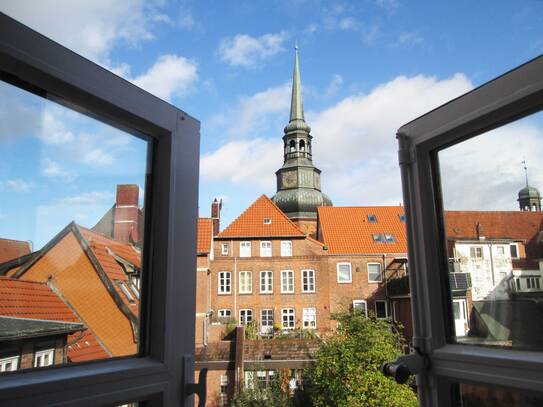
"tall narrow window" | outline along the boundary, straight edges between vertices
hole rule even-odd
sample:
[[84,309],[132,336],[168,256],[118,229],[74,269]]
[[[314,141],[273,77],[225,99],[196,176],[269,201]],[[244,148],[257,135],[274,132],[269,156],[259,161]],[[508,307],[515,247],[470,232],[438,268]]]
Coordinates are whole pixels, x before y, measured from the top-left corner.
[[340,283],[351,283],[352,281],[351,268],[351,263],[337,263],[337,282]]
[[285,270],[281,271],[281,293],[294,293],[294,271],[290,270]]
[[271,257],[272,255],[272,242],[270,241],[261,241],[260,244],[260,257]]
[[252,272],[248,271],[242,271],[240,272],[239,273],[239,293],[242,294],[252,293]]
[[227,243],[223,243],[221,246],[221,253],[223,256],[227,256],[229,253],[229,244]]
[[253,314],[251,309],[240,309],[239,314],[239,323],[243,325],[245,325],[253,321]]
[[227,375],[221,375],[220,378],[220,400],[219,400],[221,407],[226,407],[228,404],[228,386],[229,382],[228,377]]
[[315,274],[314,270],[302,270],[302,292],[315,292]]
[[221,294],[230,294],[231,292],[231,273],[226,271],[223,271],[218,273],[218,293]]
[[244,241],[240,242],[240,257],[251,257],[251,242],[249,241]]
[[376,300],[375,303],[375,312],[376,318],[380,319],[384,319],[388,317],[388,313],[387,302],[383,300]]
[[265,335],[272,334],[273,332],[274,317],[273,313],[273,309],[264,309],[262,310],[261,311],[261,333]]
[[292,256],[292,241],[281,241],[281,256],[285,257],[286,256]]
[[313,308],[304,308],[303,311],[303,328],[308,329],[316,329],[316,308],[312,307]]
[[271,271],[261,271],[260,274],[260,292],[264,294],[267,293],[272,293],[273,291],[273,272]]
[[284,308],[286,309],[282,309],[282,328],[288,330],[294,329],[295,327],[295,310],[292,308]]
[[518,251],[518,245],[515,243],[510,245],[510,250],[511,258],[519,258]]
[[353,300],[353,311],[363,313],[367,318],[367,304],[365,300]]
[[382,282],[381,269],[381,264],[379,263],[369,263],[367,264],[368,276],[368,282],[375,283]]

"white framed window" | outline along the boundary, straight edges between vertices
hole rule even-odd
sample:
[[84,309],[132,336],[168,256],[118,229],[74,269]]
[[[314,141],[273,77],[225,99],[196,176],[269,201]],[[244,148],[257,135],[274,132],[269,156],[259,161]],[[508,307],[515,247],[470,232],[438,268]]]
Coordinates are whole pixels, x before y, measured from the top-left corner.
[[381,264],[379,263],[368,263],[367,265],[368,277],[368,282],[373,283],[378,283],[382,282],[381,269]]
[[532,290],[536,289],[537,290],[541,289],[540,288],[540,278],[536,277],[527,277],[526,280],[526,288]]
[[282,328],[287,330],[294,329],[295,327],[295,310],[292,308],[286,308],[282,309]]
[[251,242],[249,241],[244,241],[240,242],[240,257],[251,257]]
[[292,256],[292,241],[281,241],[281,256],[284,257]]
[[239,274],[239,293],[242,294],[252,293],[252,272],[250,271],[240,271]]
[[218,317],[222,319],[230,319],[232,315],[231,314],[231,310],[229,309],[219,309],[218,312]]
[[226,256],[229,254],[229,244],[227,243],[223,243],[221,246],[221,255]]
[[261,325],[261,333],[266,335],[269,334],[273,333],[274,315],[273,309],[262,309],[261,312],[261,319],[260,317]]
[[16,356],[12,356],[3,358],[0,358],[0,372],[7,372],[14,371],[18,370],[20,357],[17,354]]
[[260,274],[260,293],[266,294],[268,293],[272,293],[273,291],[273,272],[271,271],[261,271]]
[[117,280],[116,281],[119,287],[123,293],[130,303],[134,303],[135,301],[134,297],[132,293],[128,288],[123,281]]
[[351,263],[347,263],[345,262],[343,263],[337,263],[337,282],[340,283],[352,283]]
[[281,273],[281,293],[294,293],[294,271],[292,270],[282,270]]
[[221,406],[227,406],[228,402],[228,390],[229,380],[227,375],[221,375],[219,385],[220,385],[219,392],[220,399],[219,401]]
[[271,224],[272,222],[270,218],[264,218],[263,220],[263,224]]
[[239,320],[240,324],[245,325],[253,321],[253,313],[251,309],[240,309],[239,312]]
[[353,300],[353,310],[356,312],[360,312],[364,314],[367,318],[367,302],[364,300]]
[[517,243],[514,243],[510,244],[510,250],[511,258],[519,258],[519,254],[518,245]]
[[482,259],[483,257],[483,248],[481,247],[470,247],[470,258],[475,259]]
[[315,274],[314,270],[302,270],[302,292],[315,292]]
[[303,308],[303,328],[306,329],[316,329],[316,308],[312,307],[310,308]]
[[504,253],[505,255],[505,251],[504,246],[496,246],[496,250],[497,254],[503,255]]
[[254,389],[254,380],[255,372],[253,371],[245,371],[244,377],[245,375],[244,385],[246,389]]
[[55,349],[46,349],[48,350],[44,350],[35,352],[34,359],[34,367],[44,367],[48,366],[53,365],[54,361],[54,357]]
[[227,271],[223,271],[218,273],[218,294],[231,294],[231,272]]
[[375,312],[376,318],[380,319],[384,319],[388,318],[388,309],[387,302],[383,300],[376,300],[374,306],[375,304]]
[[260,244],[260,257],[271,257],[272,255],[272,242],[270,241],[261,241]]

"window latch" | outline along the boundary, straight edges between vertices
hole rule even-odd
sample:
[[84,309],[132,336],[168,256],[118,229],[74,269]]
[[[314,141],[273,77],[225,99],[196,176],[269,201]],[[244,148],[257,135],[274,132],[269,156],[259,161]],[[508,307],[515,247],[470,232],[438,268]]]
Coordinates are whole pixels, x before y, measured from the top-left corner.
[[185,405],[189,405],[186,402],[186,398],[194,394],[198,395],[198,407],[205,407],[206,403],[207,383],[207,378],[208,368],[202,368],[199,372],[198,383],[189,382],[189,378],[194,376],[194,362],[192,355],[183,355],[183,367],[184,381],[183,379],[184,386],[183,390],[184,396],[183,398]]
[[381,370],[385,376],[394,378],[395,382],[402,384],[406,383],[410,376],[421,372],[428,367],[429,359],[424,355],[418,352],[398,357],[395,361],[382,363]]

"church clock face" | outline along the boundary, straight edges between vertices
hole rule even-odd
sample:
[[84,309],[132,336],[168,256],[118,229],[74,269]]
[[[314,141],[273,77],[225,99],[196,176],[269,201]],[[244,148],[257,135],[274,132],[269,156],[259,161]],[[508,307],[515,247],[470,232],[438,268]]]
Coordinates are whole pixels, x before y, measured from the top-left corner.
[[282,181],[283,187],[289,188],[296,187],[297,185],[297,172],[295,171],[287,171],[282,173]]

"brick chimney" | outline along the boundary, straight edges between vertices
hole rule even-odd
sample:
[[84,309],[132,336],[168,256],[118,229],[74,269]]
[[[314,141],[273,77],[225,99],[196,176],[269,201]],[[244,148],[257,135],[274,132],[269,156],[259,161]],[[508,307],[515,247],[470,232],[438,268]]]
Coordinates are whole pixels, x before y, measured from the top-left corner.
[[218,200],[215,198],[211,205],[211,215],[213,226],[213,236],[215,236],[219,234],[220,230],[220,213],[222,206],[222,199]]
[[139,227],[138,223],[139,219],[139,209],[138,205],[139,201],[139,186],[134,184],[123,184],[117,185],[116,198],[114,213],[113,239],[124,242],[129,242],[130,240],[131,233],[135,233],[137,235],[139,231]]

